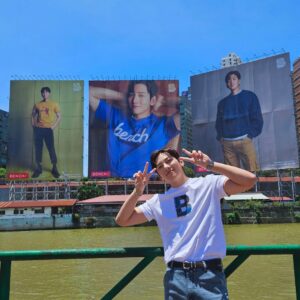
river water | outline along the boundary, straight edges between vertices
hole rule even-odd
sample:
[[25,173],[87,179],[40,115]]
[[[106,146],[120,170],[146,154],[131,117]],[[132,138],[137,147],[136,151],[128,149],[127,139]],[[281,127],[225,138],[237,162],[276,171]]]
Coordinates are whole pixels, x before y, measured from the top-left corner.
[[[99,299],[138,262],[140,258],[120,258],[115,259],[90,259],[70,260],[13,262],[11,280],[11,300],[90,300]],[[109,247],[162,246],[157,227],[132,227],[130,228],[105,228],[69,230],[54,230],[11,232],[0,232],[0,250],[51,249]],[[292,256],[286,255],[273,255],[271,256],[252,256],[229,277],[228,284],[230,299],[235,300],[262,300],[266,299],[279,300],[296,300]],[[225,226],[227,245],[258,245],[281,244],[300,244],[300,223],[292,224],[239,225]],[[149,299],[154,300],[163,298],[163,291],[162,280],[165,268],[162,258],[157,258],[114,299],[138,300]],[[228,257],[223,261],[226,266],[234,257]]]

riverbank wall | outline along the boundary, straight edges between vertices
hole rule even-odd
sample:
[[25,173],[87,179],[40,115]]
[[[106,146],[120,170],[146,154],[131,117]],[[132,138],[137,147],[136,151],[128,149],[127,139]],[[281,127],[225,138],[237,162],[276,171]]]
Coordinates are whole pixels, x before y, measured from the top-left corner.
[[[34,217],[18,216],[11,218],[0,217],[0,231],[55,229],[95,228],[117,227],[118,226],[115,221],[115,218],[122,204],[106,204],[104,205],[84,205],[76,206],[76,209],[73,214],[57,214],[49,216],[39,217]],[[289,206],[283,206],[273,207],[273,206],[249,209],[222,209],[223,224],[254,224],[291,223],[300,222],[300,206]],[[157,224],[153,221],[137,226],[154,226]]]
[[[274,207],[270,206],[268,207],[263,207],[259,209],[256,208],[252,209],[222,209],[223,224],[258,224],[281,223],[291,223],[300,222],[300,206],[290,206]],[[111,227],[118,226],[114,219],[121,206],[122,205],[100,205],[99,206],[85,205],[80,206],[77,211],[78,223],[78,227],[84,228],[85,227]],[[157,225],[154,221],[146,224],[149,225]],[[145,224],[141,225],[145,227]]]

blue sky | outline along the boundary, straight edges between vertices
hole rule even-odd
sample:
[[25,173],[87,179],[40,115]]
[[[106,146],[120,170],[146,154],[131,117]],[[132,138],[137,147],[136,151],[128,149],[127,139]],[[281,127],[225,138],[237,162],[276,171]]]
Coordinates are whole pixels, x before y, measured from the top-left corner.
[[124,79],[136,77],[166,79],[170,77],[180,79],[180,91],[185,90],[189,85],[189,79],[192,73],[198,73],[214,66],[219,67],[221,58],[234,50],[243,60],[284,50],[290,52],[292,62],[300,55],[300,0],[284,1],[246,1],[156,0],[124,0],[1,0],[0,5],[0,52],[0,108],[8,111],[9,87],[9,80],[16,77],[29,79],[33,76],[62,76],[70,79],[75,76],[86,81],[97,78]]
[[[243,61],[285,50],[290,53],[292,62],[300,56],[300,0],[285,1],[277,0],[227,1],[175,0],[39,0],[0,0],[0,109],[9,110],[9,83],[11,79],[31,79],[34,75],[40,78],[52,78],[60,77],[66,79],[81,78],[86,82],[93,79],[128,79],[136,77],[161,79],[174,78],[180,80],[180,91],[186,90],[189,85],[190,76],[214,67],[219,68],[221,58],[233,51],[239,55]],[[85,159],[84,168],[86,173],[87,147],[87,120],[88,96],[85,91]]]

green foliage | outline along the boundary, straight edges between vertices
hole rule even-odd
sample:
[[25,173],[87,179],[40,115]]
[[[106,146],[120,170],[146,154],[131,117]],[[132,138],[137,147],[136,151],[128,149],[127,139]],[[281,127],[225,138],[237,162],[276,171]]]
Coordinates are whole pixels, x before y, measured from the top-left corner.
[[290,202],[281,201],[265,202],[257,200],[247,200],[249,201],[235,202],[230,203],[230,205],[233,210],[236,209],[250,209],[255,210],[253,211],[264,209],[262,208],[279,207],[289,207],[291,208],[300,206],[300,201]]
[[294,203],[295,206],[298,207],[300,206],[300,195],[298,196],[296,196],[296,201]]
[[257,210],[261,209],[264,205],[263,202],[256,200],[250,200],[248,204],[249,206],[249,208],[256,210]]
[[79,200],[83,200],[93,198],[99,196],[104,195],[104,188],[101,186],[96,185],[96,183],[83,183],[83,185],[79,187],[77,195],[77,199]]
[[[291,172],[293,172],[294,176],[300,176],[300,168],[294,168],[292,169],[280,169],[279,171],[282,177],[283,176],[290,176]],[[275,169],[271,169],[273,170],[261,170],[257,172],[257,175],[263,177],[273,177],[277,176],[277,170]]]
[[255,212],[256,222],[257,224],[261,224],[262,223],[261,214],[260,210],[256,210]]
[[299,203],[297,202],[290,202],[278,201],[274,201],[272,204],[273,207],[288,207],[292,208],[296,206],[299,206]]
[[88,228],[93,228],[95,227],[96,219],[95,217],[88,217],[86,218],[85,219],[85,224],[87,227]]
[[0,168],[0,178],[5,178],[6,176],[6,168]]
[[89,181],[89,177],[82,177],[81,180],[81,182],[85,182]]
[[236,211],[234,212],[235,224],[241,224],[240,216],[238,212]]
[[240,216],[238,212],[236,211],[235,211],[231,213],[226,213],[225,216],[225,223],[228,224],[241,224]]
[[260,201],[256,200],[247,200],[249,201],[245,201],[233,203],[230,204],[233,209],[253,209],[251,210],[262,209],[260,208],[264,207],[264,203]]
[[80,221],[80,217],[79,213],[73,213],[72,216],[72,222],[77,225],[79,225]]
[[186,166],[184,166],[184,171],[186,175],[186,176],[191,177],[195,177],[195,173],[193,169],[193,168]]
[[258,177],[259,176],[264,177],[272,177],[277,176],[277,170],[264,170],[262,171],[263,170],[257,172]]
[[294,216],[296,222],[300,222],[300,212],[296,212],[295,211]]

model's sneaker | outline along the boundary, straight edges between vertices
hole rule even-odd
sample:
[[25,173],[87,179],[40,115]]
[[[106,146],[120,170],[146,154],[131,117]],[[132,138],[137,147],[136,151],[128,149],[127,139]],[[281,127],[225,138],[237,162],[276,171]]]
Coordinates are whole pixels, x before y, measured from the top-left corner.
[[56,167],[53,167],[51,172],[53,176],[53,177],[58,178],[60,177],[60,173],[58,171]]
[[42,172],[42,170],[40,169],[35,169],[31,177],[34,178],[35,178],[39,177]]

